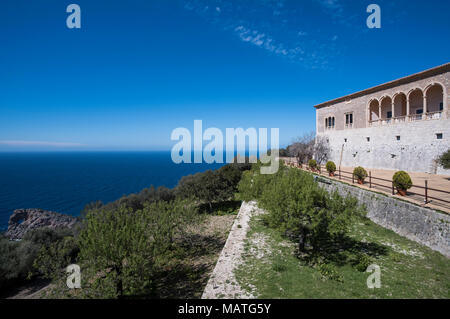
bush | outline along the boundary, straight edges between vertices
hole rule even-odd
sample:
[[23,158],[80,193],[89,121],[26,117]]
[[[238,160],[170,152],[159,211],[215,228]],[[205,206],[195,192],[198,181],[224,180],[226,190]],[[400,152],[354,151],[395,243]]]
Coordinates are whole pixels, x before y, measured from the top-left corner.
[[404,171],[397,171],[393,176],[393,181],[394,187],[398,190],[402,190],[406,191],[408,189],[412,187],[412,181],[408,173]]
[[[60,229],[40,228],[27,232],[21,241],[10,241],[8,238],[0,237],[0,291],[5,291],[11,287],[18,284],[24,283],[27,278],[36,274],[33,264],[35,260],[39,255],[40,251],[47,248],[52,245],[56,245],[66,236],[70,235],[73,231],[66,229]],[[54,263],[54,259],[49,259],[49,262]]]
[[220,202],[233,199],[234,196],[238,189],[238,184],[241,179],[243,172],[251,168],[251,164],[239,163],[231,163],[233,164],[228,164],[215,171],[210,170],[192,175],[184,176],[179,182],[175,190],[177,198],[193,198],[208,205],[211,211],[213,202]]
[[366,180],[365,179],[368,175],[367,171],[362,167],[360,166],[354,169],[353,174],[358,180],[362,181]]
[[315,169],[317,168],[317,164],[316,160],[312,159],[308,161],[308,165],[311,169]]
[[445,169],[450,169],[450,149],[449,149],[439,157],[439,164]]
[[340,282],[343,282],[343,275],[339,274],[336,268],[337,267],[332,264],[326,263],[320,263],[317,267],[323,278]]
[[[255,200],[260,198],[266,186],[271,183],[272,180],[276,174],[270,174],[264,175],[260,174],[261,162],[259,162],[254,164],[250,170],[243,173],[241,180],[238,185],[237,199],[244,201],[250,201]],[[280,165],[279,171],[285,169],[285,166],[281,160]]]
[[329,173],[334,173],[336,170],[336,166],[334,162],[330,161],[329,160],[326,164],[326,168]]
[[374,263],[373,262],[372,258],[366,254],[365,254],[362,253],[357,255],[355,266],[356,269],[361,272],[365,272],[370,264]]
[[196,213],[194,206],[189,202],[178,200],[169,203],[162,201],[147,205],[141,210],[133,211],[125,206],[121,206],[117,209],[93,211],[87,214],[85,227],[80,234],[80,255],[79,262],[83,269],[84,282],[89,284],[82,290],[88,297],[101,298],[113,298],[127,296],[142,296],[151,294],[154,290],[158,274],[170,268],[172,260],[177,248],[176,238],[181,238],[183,230],[187,225],[194,222]]
[[77,238],[70,236],[68,236],[47,246],[42,246],[33,263],[33,274],[42,276],[43,278],[55,280],[65,275],[65,270],[68,265],[75,263],[77,257],[79,252],[79,246]]

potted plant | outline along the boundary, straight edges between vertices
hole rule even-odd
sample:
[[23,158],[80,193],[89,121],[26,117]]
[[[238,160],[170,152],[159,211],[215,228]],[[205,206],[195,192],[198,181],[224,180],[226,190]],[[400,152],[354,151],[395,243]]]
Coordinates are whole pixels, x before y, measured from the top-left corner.
[[398,194],[402,196],[405,196],[408,189],[412,187],[412,181],[408,173],[404,171],[397,171],[393,176],[393,182],[394,186],[397,190]]
[[315,171],[317,168],[317,164],[316,160],[312,159],[310,161],[309,159],[308,165],[311,170],[311,171]]
[[365,179],[368,175],[367,171],[362,167],[360,166],[354,169],[353,174],[357,179],[359,184],[363,184]]
[[332,161],[328,161],[326,164],[326,168],[329,174],[329,176],[333,177],[335,173],[336,169],[336,166],[334,162]]

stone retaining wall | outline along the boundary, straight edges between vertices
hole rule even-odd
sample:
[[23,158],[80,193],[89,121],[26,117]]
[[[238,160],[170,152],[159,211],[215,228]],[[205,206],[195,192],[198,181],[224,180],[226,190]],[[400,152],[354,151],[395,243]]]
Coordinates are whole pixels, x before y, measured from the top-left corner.
[[450,258],[450,216],[431,209],[422,207],[391,197],[335,181],[324,178],[318,179],[320,185],[329,191],[337,190],[341,195],[345,196],[349,194],[357,198],[360,203],[366,206],[368,213],[367,217],[382,227],[392,230],[398,234],[415,241],[441,253]]

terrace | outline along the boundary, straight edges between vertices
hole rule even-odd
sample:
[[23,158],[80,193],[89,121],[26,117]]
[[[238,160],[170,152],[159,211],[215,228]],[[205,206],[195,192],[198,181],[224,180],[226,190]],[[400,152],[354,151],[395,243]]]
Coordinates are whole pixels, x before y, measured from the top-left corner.
[[408,93],[398,92],[391,97],[386,95],[378,99],[374,98],[369,101],[368,108],[369,113],[368,120],[369,126],[378,126],[425,120],[437,120],[443,118],[444,104],[444,87],[439,83],[432,83],[422,90],[421,88],[412,88]]

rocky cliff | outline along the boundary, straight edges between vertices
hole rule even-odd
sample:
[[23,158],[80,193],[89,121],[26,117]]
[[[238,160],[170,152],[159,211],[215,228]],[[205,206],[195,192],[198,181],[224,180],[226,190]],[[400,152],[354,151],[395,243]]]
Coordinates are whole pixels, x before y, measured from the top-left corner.
[[40,209],[16,209],[10,217],[7,230],[5,234],[8,238],[15,240],[20,239],[29,231],[34,229],[46,227],[54,229],[59,228],[71,228],[80,221],[77,218],[70,216]]

